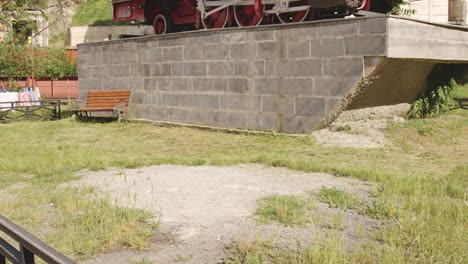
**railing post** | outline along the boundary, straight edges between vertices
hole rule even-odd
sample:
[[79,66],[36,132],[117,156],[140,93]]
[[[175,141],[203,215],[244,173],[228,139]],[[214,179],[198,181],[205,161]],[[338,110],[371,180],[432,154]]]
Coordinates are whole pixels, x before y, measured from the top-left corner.
[[34,254],[22,245],[20,246],[21,258],[22,264],[33,264],[35,263],[34,258]]

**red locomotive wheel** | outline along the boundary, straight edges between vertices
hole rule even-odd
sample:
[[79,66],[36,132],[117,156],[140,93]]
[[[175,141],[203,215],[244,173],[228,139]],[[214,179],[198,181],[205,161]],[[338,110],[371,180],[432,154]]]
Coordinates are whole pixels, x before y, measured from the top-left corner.
[[172,25],[171,20],[169,16],[164,14],[160,14],[155,17],[153,24],[154,33],[157,35],[159,35],[169,33],[171,32],[171,27]]
[[204,19],[201,19],[203,25],[205,29],[211,29],[224,28],[226,25],[229,19],[229,8],[225,8],[211,15]]
[[[309,10],[304,10],[306,11],[289,12],[281,13],[277,14],[277,17],[280,22],[284,24],[289,23],[301,22],[305,20],[308,16]],[[290,7],[300,6],[304,6],[309,4],[304,1],[296,1],[294,2],[290,2]]]
[[258,25],[262,22],[263,18],[259,18],[256,14],[255,9],[253,5],[237,5],[239,6],[234,6],[234,17],[237,24],[240,27],[254,26]]

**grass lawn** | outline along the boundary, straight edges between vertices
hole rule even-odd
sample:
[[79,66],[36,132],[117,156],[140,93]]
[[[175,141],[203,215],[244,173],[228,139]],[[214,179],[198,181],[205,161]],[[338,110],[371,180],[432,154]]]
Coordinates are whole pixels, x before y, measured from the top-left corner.
[[455,88],[454,93],[453,92],[454,97],[463,98],[468,98],[468,84],[464,84],[466,85],[459,85]]
[[[325,172],[339,176],[379,182],[380,186],[372,192],[376,201],[370,213],[373,217],[394,220],[381,231],[377,239],[383,246],[364,245],[358,252],[349,252],[338,244],[339,239],[330,234],[330,239],[321,248],[312,248],[284,258],[296,264],[299,259],[322,263],[331,261],[323,252],[335,252],[333,262],[368,263],[466,263],[468,259],[468,216],[467,199],[468,177],[468,111],[456,110],[437,118],[424,120],[411,120],[403,124],[393,124],[385,131],[392,144],[381,149],[360,149],[319,146],[312,137],[293,137],[272,135],[255,135],[233,134],[184,128],[167,128],[135,123],[119,124],[80,123],[73,120],[64,120],[52,122],[28,122],[0,125],[0,129],[3,139],[0,143],[2,158],[0,162],[0,196],[9,198],[0,200],[0,213],[33,233],[74,259],[86,258],[118,246],[145,248],[145,241],[158,225],[158,217],[132,208],[118,208],[107,198],[97,194],[94,189],[79,189],[61,186],[77,178],[73,173],[84,169],[99,170],[112,166],[131,168],[160,164],[202,165],[206,164],[224,166],[242,163],[259,163],[312,172]],[[322,193],[323,199],[339,207],[351,207],[355,205],[341,202],[346,195],[329,190]],[[9,188],[7,197],[4,188],[21,182],[25,188],[16,190]]]

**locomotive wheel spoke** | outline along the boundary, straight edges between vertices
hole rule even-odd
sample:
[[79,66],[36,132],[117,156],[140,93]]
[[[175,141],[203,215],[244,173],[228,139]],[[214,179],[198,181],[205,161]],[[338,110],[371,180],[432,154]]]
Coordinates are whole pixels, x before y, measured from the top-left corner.
[[[209,29],[224,28],[226,25],[229,19],[229,8],[225,8],[203,19],[202,18],[202,23],[205,29]],[[209,9],[206,10],[209,11]]]
[[169,33],[171,32],[172,23],[170,18],[168,15],[162,14],[160,14],[155,17],[153,24],[154,33],[157,35]]
[[234,9],[234,17],[236,22],[239,27],[254,26],[258,25],[262,22],[263,18],[260,18],[256,15],[254,6],[252,5],[239,5],[233,7]]
[[[301,22],[305,20],[309,14],[309,10],[305,10],[303,11],[289,12],[281,13],[277,14],[277,17],[280,22],[284,24],[289,23]],[[290,2],[290,7],[300,6],[304,6],[308,4],[304,1],[297,1],[295,2]]]

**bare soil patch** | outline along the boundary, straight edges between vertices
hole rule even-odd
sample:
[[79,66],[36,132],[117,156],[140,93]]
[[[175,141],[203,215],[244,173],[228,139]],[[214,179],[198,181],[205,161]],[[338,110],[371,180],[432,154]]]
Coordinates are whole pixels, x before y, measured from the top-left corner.
[[327,205],[317,202],[318,206],[312,213],[320,220],[302,227],[288,227],[275,224],[257,225],[253,215],[257,207],[256,199],[274,194],[284,194],[308,197],[311,191],[317,191],[324,187],[335,187],[358,195],[366,200],[373,184],[352,179],[335,177],[330,175],[318,173],[305,173],[282,168],[274,168],[250,164],[227,167],[201,166],[194,167],[186,166],[164,165],[125,170],[113,168],[97,172],[85,171],[80,172],[81,179],[73,184],[77,186],[95,186],[112,197],[118,205],[134,207],[161,214],[161,227],[155,235],[147,251],[138,251],[127,249],[121,249],[93,258],[81,263],[135,263],[145,257],[158,263],[220,263],[231,254],[226,248],[238,240],[257,236],[274,241],[282,248],[294,250],[299,245],[308,245],[321,242],[317,237],[321,229],[330,229],[329,218],[338,217],[341,224],[337,230],[351,246],[361,239],[357,234],[372,232],[379,229],[381,222],[360,215],[352,211],[341,213],[336,209],[330,209]]

